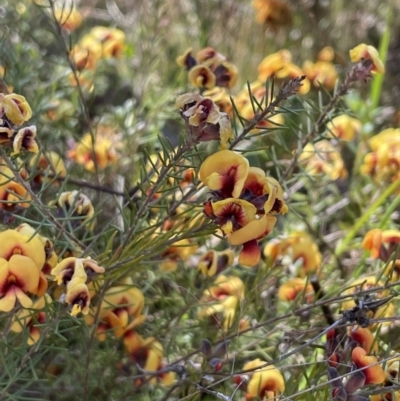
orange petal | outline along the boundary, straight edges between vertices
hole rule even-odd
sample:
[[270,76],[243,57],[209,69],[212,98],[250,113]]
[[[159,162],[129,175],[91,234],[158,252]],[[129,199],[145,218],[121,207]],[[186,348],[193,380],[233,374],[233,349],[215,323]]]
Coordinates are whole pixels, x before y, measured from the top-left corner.
[[261,255],[261,251],[257,242],[257,240],[251,240],[251,241],[244,243],[241,251],[239,257],[239,263],[246,266],[255,266],[260,260]]
[[235,231],[230,235],[228,239],[231,245],[240,245],[255,239],[260,239],[264,237],[270,233],[274,227],[277,220],[276,217],[269,215],[264,215],[258,220],[253,220],[243,227]]

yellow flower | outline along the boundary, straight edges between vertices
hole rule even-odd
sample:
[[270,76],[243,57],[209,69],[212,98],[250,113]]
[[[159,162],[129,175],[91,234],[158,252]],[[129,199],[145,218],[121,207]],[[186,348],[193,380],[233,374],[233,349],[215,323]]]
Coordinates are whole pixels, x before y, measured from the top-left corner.
[[224,330],[229,329],[233,322],[236,310],[240,300],[244,300],[244,283],[238,277],[221,275],[214,281],[214,285],[204,291],[203,296],[199,302],[203,305],[199,312],[199,317],[210,317],[214,319],[218,322],[218,316],[220,313],[223,317],[223,326]]
[[166,272],[171,272],[176,270],[178,266],[178,260],[186,261],[190,256],[194,254],[198,247],[196,243],[188,239],[183,239],[173,243],[161,256],[163,259],[160,265],[161,271]]
[[69,151],[68,154],[69,158],[84,166],[86,170],[93,172],[95,171],[95,164],[93,158],[93,153],[95,157],[97,166],[99,169],[103,169],[116,162],[116,158],[115,143],[111,137],[107,137],[104,135],[98,135],[93,143],[90,133],[86,133],[75,149]]
[[91,31],[80,40],[79,45],[85,48],[92,48],[94,47],[93,43],[97,43],[101,44],[103,58],[120,57],[124,49],[125,45],[125,36],[124,32],[118,29],[100,26],[98,26],[91,29]]
[[335,117],[329,122],[327,124],[327,132],[330,137],[337,138],[346,141],[351,141],[360,131],[362,127],[362,123],[358,120],[347,115],[343,114]]
[[274,29],[286,25],[290,25],[292,21],[292,12],[287,4],[279,0],[253,0],[253,7],[257,10],[256,18],[256,22],[263,24],[270,25]]
[[68,7],[59,8],[55,9],[55,17],[62,27],[64,29],[71,32],[77,29],[82,23],[83,18],[79,11],[74,7],[72,8]]
[[205,276],[211,277],[218,274],[224,270],[233,263],[234,255],[233,251],[228,249],[222,252],[218,252],[214,250],[211,250],[202,255],[198,263],[198,267],[201,272]]
[[41,153],[31,158],[29,162],[29,167],[34,168],[37,174],[34,178],[35,182],[42,183],[46,179],[48,183],[50,181],[58,183],[58,180],[53,181],[53,177],[45,179],[46,174],[50,174],[59,177],[65,177],[67,172],[66,171],[65,165],[60,155],[53,151],[49,151],[47,152]]
[[299,294],[304,293],[304,299],[308,302],[312,303],[312,297],[313,289],[311,284],[307,284],[306,280],[302,278],[292,278],[280,286],[278,292],[278,296],[280,300],[287,301],[293,301]]
[[400,178],[398,166],[400,165],[400,129],[389,128],[372,137],[369,141],[372,152],[367,154],[364,159],[363,164],[361,167],[361,172],[366,175],[371,175],[376,182],[393,182]]
[[233,108],[232,103],[228,94],[225,88],[217,87],[212,88],[214,89],[207,90],[203,93],[205,98],[210,98],[218,107],[219,111],[225,113],[229,116],[231,117]]
[[20,129],[13,139],[13,146],[14,154],[20,153],[21,148],[25,149],[30,152],[37,154],[39,150],[37,144],[35,140],[36,134],[36,126],[31,126]]
[[0,158],[0,198],[1,200],[0,205],[0,209],[4,209],[11,212],[17,207],[28,208],[30,204],[31,197],[27,191],[24,186],[14,181],[14,174],[11,169],[4,165]]
[[39,238],[24,235],[18,231],[9,229],[0,233],[0,242],[2,245],[0,249],[0,310],[6,312],[11,311],[14,307],[17,299],[24,308],[30,308],[33,303],[26,293],[42,296],[47,287],[47,280],[43,276],[41,271],[45,262],[45,252],[42,243]]
[[294,232],[287,238],[279,239],[275,239],[268,243],[267,244],[264,249],[264,256],[273,264],[278,257],[289,256],[291,257],[293,263],[300,261],[302,262],[297,271],[296,274],[301,277],[305,277],[310,273],[314,273],[318,272],[322,260],[322,256],[317,245],[307,233],[303,232]]
[[[128,285],[120,285],[110,289],[105,293],[100,306],[100,311],[98,314],[99,323],[97,327],[97,336],[100,341],[105,341],[107,333],[110,329],[114,330],[115,338],[121,338],[128,330],[132,330],[145,321],[146,316],[142,315],[142,311],[144,306],[144,296],[140,290]],[[94,320],[94,311],[86,318],[87,324],[92,324]]]
[[32,115],[32,111],[29,105],[24,96],[19,95],[14,93],[5,95],[0,93],[0,113],[2,109],[6,118],[13,124],[18,126],[22,124],[30,119]]
[[349,51],[351,60],[353,62],[357,62],[363,59],[368,59],[373,62],[373,66],[371,72],[378,73],[385,73],[385,67],[381,59],[377,50],[372,46],[362,43]]
[[328,90],[333,90],[336,84],[338,78],[338,74],[334,65],[329,61],[318,61],[314,63],[307,61],[303,64],[303,70],[307,78],[312,84],[313,86],[318,87],[322,86]]
[[308,143],[304,148],[299,158],[299,162],[306,165],[305,170],[311,175],[324,174],[332,180],[343,179],[347,177],[347,171],[340,153],[326,140],[323,140],[314,144]]
[[292,57],[290,52],[286,48],[275,53],[269,55],[264,58],[261,62],[258,67],[259,76],[258,77],[258,81],[265,82],[269,77],[286,68],[287,64],[291,62]]
[[58,214],[63,215],[70,216],[74,218],[73,225],[84,225],[89,224],[89,228],[93,230],[94,222],[93,218],[94,216],[94,209],[92,204],[89,198],[85,195],[76,190],[72,191],[62,192],[59,197],[56,203],[58,210]]
[[[247,386],[246,400],[249,401],[254,399],[269,400],[274,400],[276,396],[279,396],[285,389],[285,383],[282,375],[279,370],[272,365],[261,368],[254,371],[249,382]],[[255,366],[259,366],[258,360]]]

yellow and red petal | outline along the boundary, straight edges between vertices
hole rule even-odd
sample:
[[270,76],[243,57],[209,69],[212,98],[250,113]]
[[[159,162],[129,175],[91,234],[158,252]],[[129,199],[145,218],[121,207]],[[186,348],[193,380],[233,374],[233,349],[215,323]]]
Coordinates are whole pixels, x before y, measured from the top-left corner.
[[10,258],[8,268],[9,272],[8,281],[18,287],[23,291],[27,291],[35,294],[38,288],[40,276],[40,272],[37,267],[33,260],[28,257],[21,255],[15,254]]
[[269,215],[263,215],[260,219],[251,221],[246,225],[238,230],[229,235],[228,239],[231,245],[241,245],[245,243],[253,240],[260,239],[266,236],[271,232],[275,225],[277,220],[276,217]]
[[261,250],[258,244],[257,240],[252,240],[243,244],[243,246],[238,259],[239,263],[245,266],[254,266],[260,261],[261,255]]
[[[352,339],[358,342],[358,343],[368,354],[375,350],[375,353],[378,349],[378,345],[377,341],[375,341],[374,337],[371,331],[367,328],[358,327],[355,329],[351,329],[350,327],[348,334]],[[374,346],[372,349],[372,344],[374,344]]]
[[209,67],[203,64],[199,64],[190,69],[188,77],[190,83],[194,86],[201,88],[205,88],[210,89],[215,87],[216,81],[216,77]]
[[349,51],[351,60],[353,62],[357,62],[363,59],[368,59],[372,61],[373,65],[372,72],[379,73],[385,73],[385,67],[381,59],[377,50],[372,46],[362,43]]
[[231,197],[238,198],[243,188],[244,183],[247,177],[249,168],[249,161],[241,155],[229,150],[221,150],[208,157],[201,165],[199,173],[199,177],[202,182],[212,190],[222,190],[226,195],[226,197]]

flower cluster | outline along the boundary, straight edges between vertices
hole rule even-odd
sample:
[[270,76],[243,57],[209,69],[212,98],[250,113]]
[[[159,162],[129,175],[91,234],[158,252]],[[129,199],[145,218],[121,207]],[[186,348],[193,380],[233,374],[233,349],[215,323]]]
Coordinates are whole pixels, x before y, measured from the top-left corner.
[[285,385],[284,378],[278,369],[273,365],[264,366],[268,363],[258,358],[244,364],[243,369],[245,371],[249,371],[249,373],[235,376],[234,380],[241,390],[246,391],[246,400],[249,401],[256,399],[267,400],[273,400],[285,391]]
[[400,129],[393,128],[389,128],[370,138],[368,142],[372,151],[365,156],[361,168],[361,172],[365,175],[369,175],[378,183],[384,182],[388,183],[396,181],[400,178],[399,172],[400,160]]
[[227,61],[226,57],[219,53],[215,49],[208,47],[197,52],[195,56],[192,55],[192,49],[188,49],[185,53],[177,58],[177,64],[188,71],[189,82],[194,86],[203,89],[211,89],[215,87],[232,88],[236,83],[238,79],[238,71],[234,65]]
[[108,130],[103,130],[99,127],[94,139],[90,133],[86,133],[82,138],[67,154],[68,158],[83,166],[88,172],[95,172],[96,168],[102,170],[111,165],[116,163],[117,157],[115,145],[115,141],[112,135],[109,135]]
[[343,179],[347,177],[348,173],[340,153],[335,148],[332,143],[326,140],[322,140],[314,144],[308,143],[304,148],[299,157],[299,162],[305,166],[305,171],[311,175],[317,175],[322,174],[332,180]]
[[58,199],[55,204],[57,208],[57,215],[61,217],[67,217],[71,219],[71,223],[72,227],[77,227],[87,225],[91,229],[93,229],[95,223],[93,219],[94,215],[94,209],[92,204],[89,198],[85,195],[76,190],[73,191],[63,192],[59,194]]
[[354,139],[360,132],[362,127],[362,123],[357,119],[351,117],[345,114],[342,114],[335,117],[330,121],[327,124],[326,128],[327,132],[330,137],[338,139],[342,141],[350,141]]
[[282,189],[278,181],[271,177],[266,176],[264,171],[255,167],[250,167],[247,159],[241,155],[229,150],[222,150],[206,158],[200,167],[199,178],[211,191],[212,198],[206,202],[204,208],[204,213],[219,226],[231,245],[236,246],[242,245],[238,263],[248,266],[254,266],[259,262],[261,254],[258,241],[268,235],[274,227],[277,219],[276,215],[287,213],[288,208],[284,201]]
[[35,140],[36,134],[36,126],[32,125],[32,126],[22,128],[21,126],[30,119],[32,115],[32,111],[25,97],[14,93],[8,94],[0,93],[0,145],[5,146],[12,146],[14,154],[20,153],[21,149],[24,149],[30,152],[38,153],[38,146]]
[[199,318],[209,317],[213,323],[227,331],[232,326],[237,308],[239,306],[239,302],[244,299],[245,291],[245,287],[243,282],[239,277],[231,276],[219,275],[215,280],[213,285],[206,290],[204,292],[200,302],[203,305],[199,312]]
[[292,12],[289,6],[284,2],[280,0],[253,0],[252,4],[256,11],[256,22],[263,24],[272,29],[275,30],[281,26],[290,25],[292,21]]
[[310,274],[318,274],[322,260],[322,256],[317,245],[307,233],[302,231],[291,233],[289,237],[285,238],[271,240],[264,248],[263,252],[269,264],[273,265],[280,262],[284,258],[290,257],[291,267],[292,265],[291,271],[295,276],[304,277]]
[[[258,68],[259,75],[258,76],[258,81],[265,82],[269,77],[274,76],[278,80],[287,80],[295,78],[301,76],[305,76],[304,72],[301,68],[296,65],[292,63],[292,56],[289,50],[284,49],[269,55],[264,58],[259,65]],[[310,82],[307,78],[302,81],[302,85],[298,92],[301,94],[305,94],[309,92],[310,88]]]
[[52,245],[47,239],[37,234],[33,228],[26,224],[23,224],[15,229],[10,229],[0,232],[0,242],[2,245],[0,251],[0,311],[7,312],[20,305],[24,308],[31,308],[33,304],[32,296],[42,297],[47,289],[48,283],[43,270],[52,253],[51,249]]
[[338,74],[334,65],[332,62],[335,54],[333,49],[331,47],[327,46],[320,51],[317,56],[317,60],[314,64],[312,61],[305,61],[303,65],[303,70],[308,79],[314,87],[318,88],[322,85],[326,89],[330,91],[334,89],[336,82],[338,78]]
[[198,94],[194,93],[187,93],[178,97],[176,101],[176,106],[180,109],[181,115],[185,122],[188,130],[189,140],[195,143],[202,142],[207,142],[213,140],[220,140],[221,148],[225,149],[229,140],[233,135],[230,119],[226,113],[219,111],[218,106],[209,98],[205,98]]
[[[92,89],[93,85],[93,81],[97,66],[100,60],[114,58],[118,58],[122,55],[125,45],[125,36],[124,32],[116,28],[112,28],[100,26],[96,26],[77,43],[73,48],[70,55],[78,71],[78,77],[80,85],[88,89]],[[70,74],[69,79],[72,85],[76,85],[75,76]]]
[[98,265],[96,261],[92,260],[90,257],[84,258],[69,257],[60,261],[51,272],[58,284],[66,287],[66,293],[63,297],[66,303],[71,306],[71,315],[74,316],[78,315],[79,313],[88,314],[90,305],[91,296],[88,285],[91,282],[94,275],[104,273],[104,268]]
[[[256,102],[261,105],[272,99],[271,98],[271,94],[267,92],[265,83],[259,80],[252,83],[237,94],[234,98],[235,106],[240,116],[250,121],[255,117],[256,113],[260,111],[255,104]],[[283,114],[279,113],[271,115],[259,122],[253,131],[255,134],[260,129],[265,128],[278,127],[284,124],[284,119]],[[250,100],[250,95],[254,99]],[[249,87],[251,93],[249,95]]]

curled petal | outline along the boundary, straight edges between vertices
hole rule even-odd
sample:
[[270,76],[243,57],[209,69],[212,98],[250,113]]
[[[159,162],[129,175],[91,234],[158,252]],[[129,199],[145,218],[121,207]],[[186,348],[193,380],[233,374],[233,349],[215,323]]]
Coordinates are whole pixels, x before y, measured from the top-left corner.
[[36,134],[36,126],[29,126],[31,127],[26,127],[19,130],[13,141],[13,145],[14,153],[20,153],[21,148],[25,149],[30,152],[34,153],[38,153],[39,149],[37,144],[35,140]]

